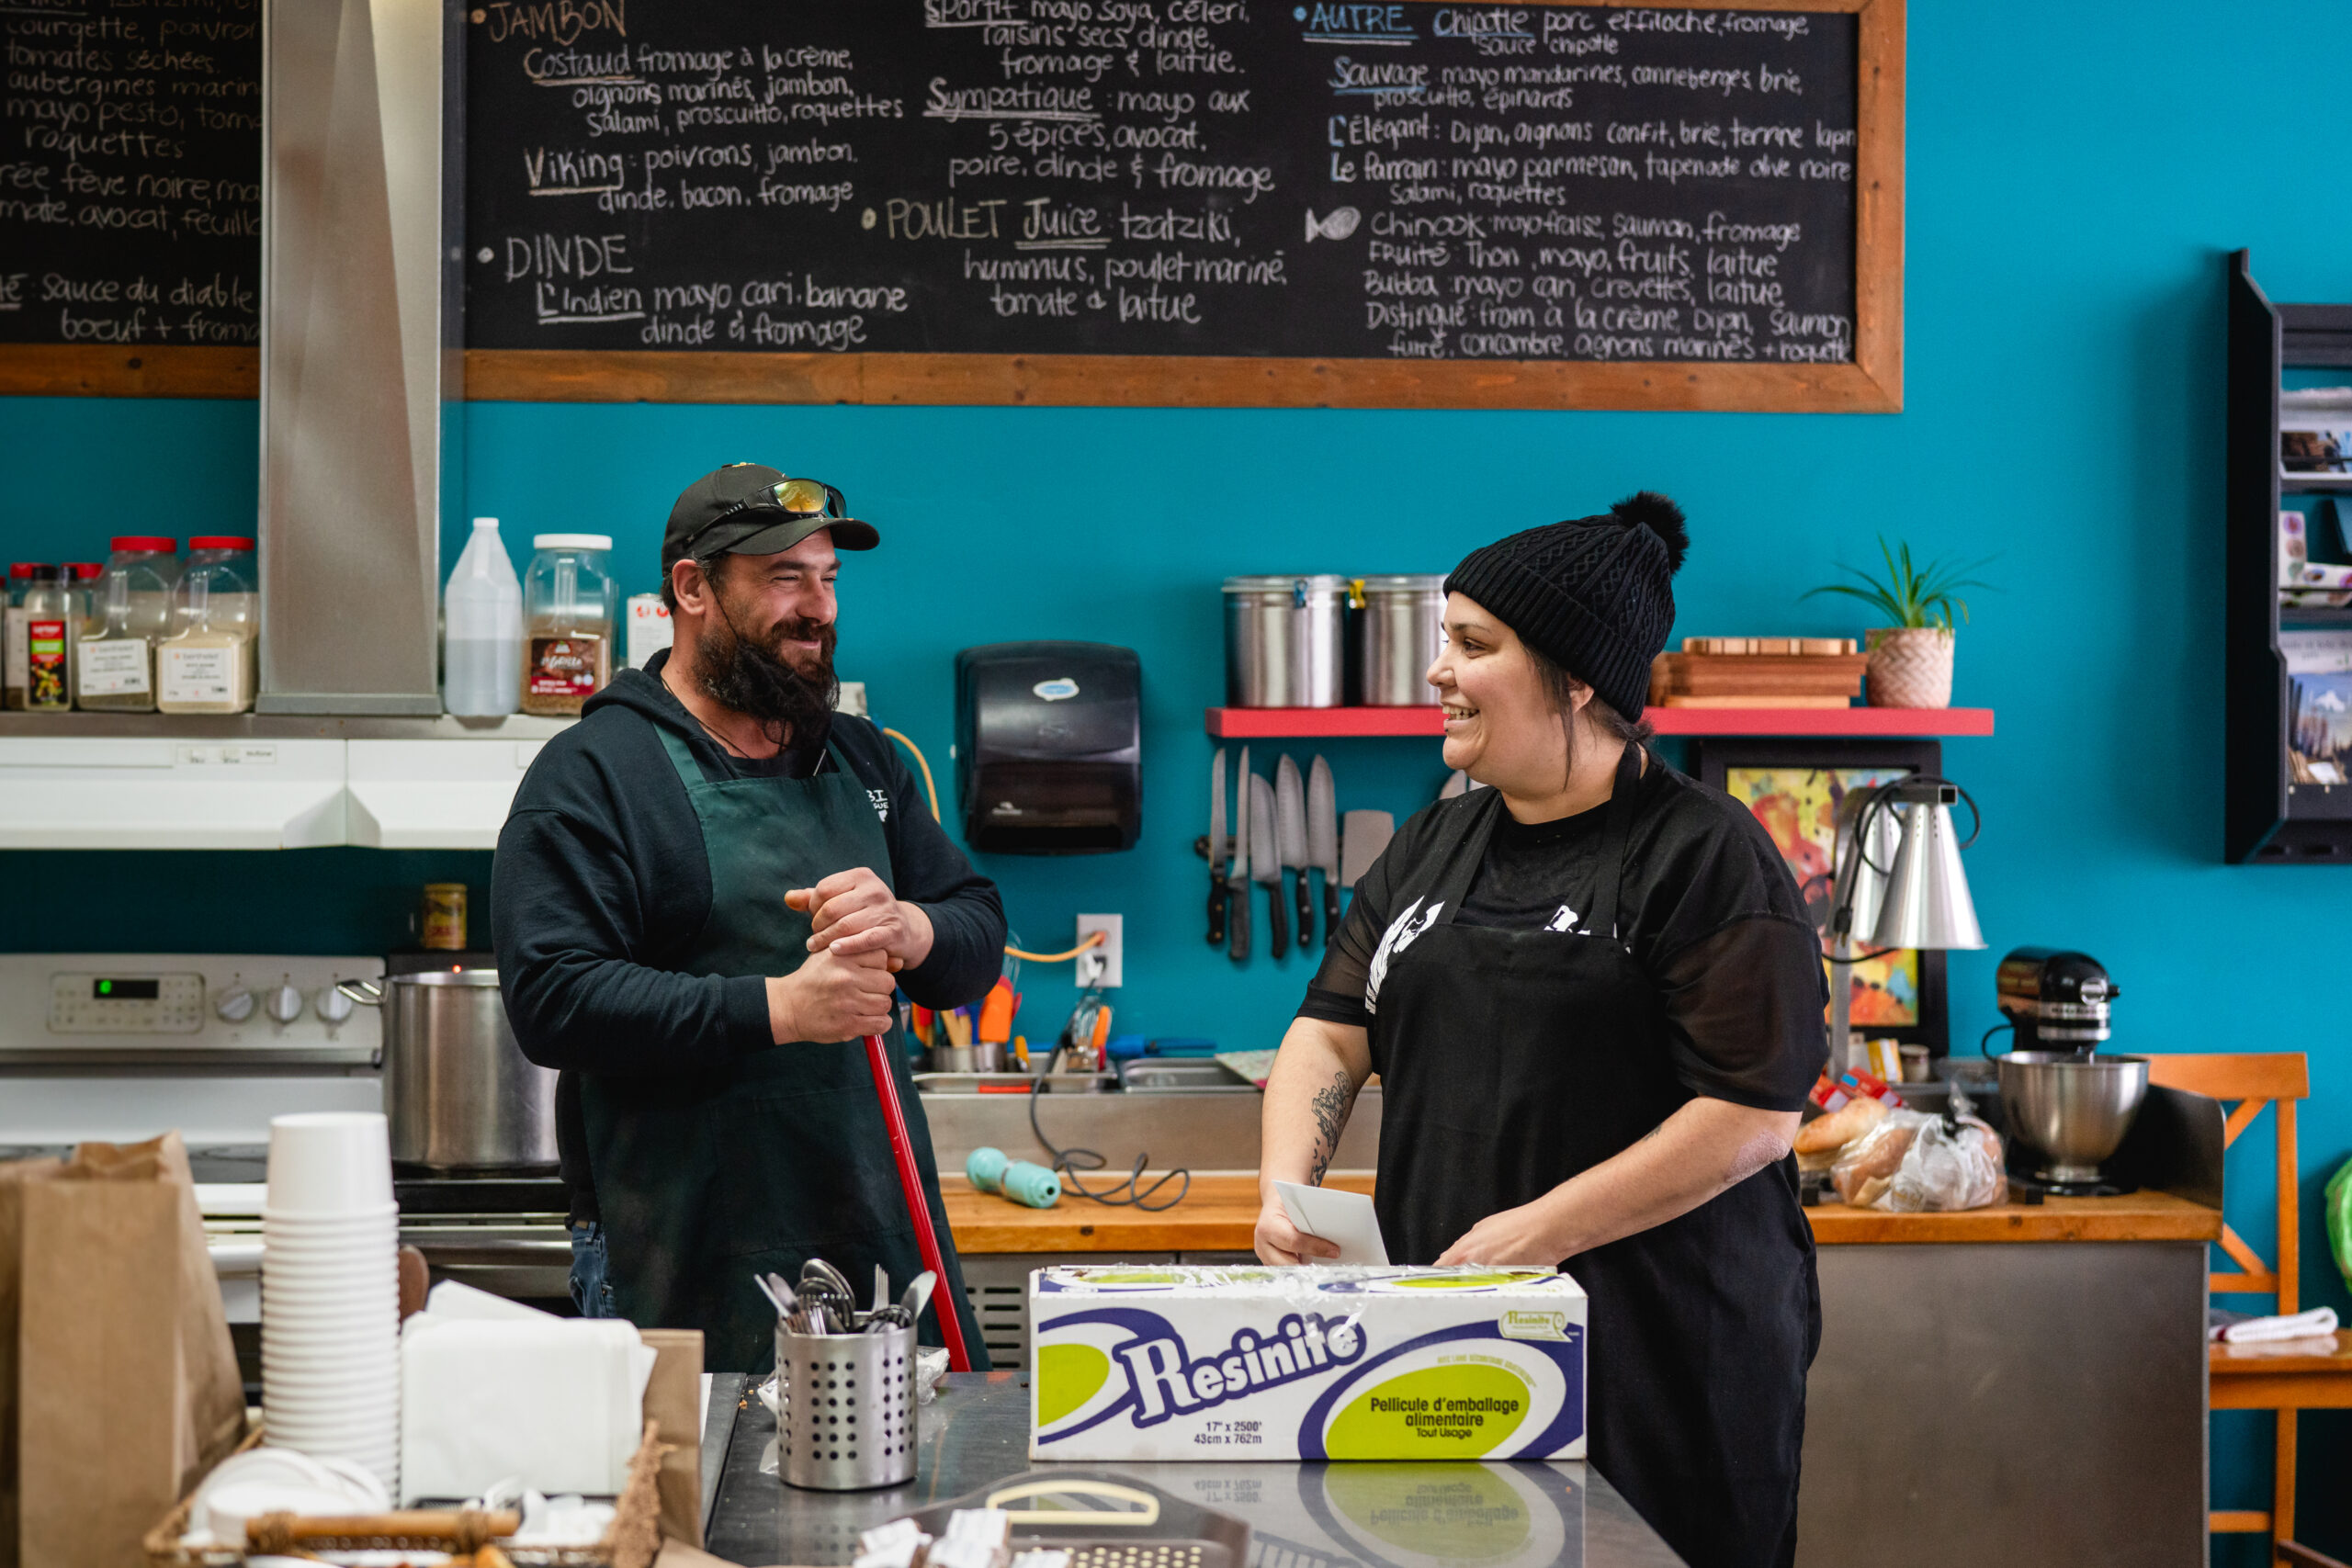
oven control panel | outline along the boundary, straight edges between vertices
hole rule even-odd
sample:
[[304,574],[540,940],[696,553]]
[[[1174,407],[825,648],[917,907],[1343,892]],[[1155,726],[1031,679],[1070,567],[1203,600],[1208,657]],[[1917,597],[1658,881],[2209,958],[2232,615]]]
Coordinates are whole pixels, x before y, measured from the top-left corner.
[[203,975],[192,972],[125,975],[94,972],[62,972],[52,975],[49,1027],[55,1033],[95,1034],[194,1034],[202,1031],[206,987]]
[[378,1009],[356,1004],[334,989],[337,980],[380,978],[385,969],[381,958],[305,955],[27,953],[0,953],[0,1067],[102,1062],[170,1066],[366,1066],[377,1061],[382,1037]]

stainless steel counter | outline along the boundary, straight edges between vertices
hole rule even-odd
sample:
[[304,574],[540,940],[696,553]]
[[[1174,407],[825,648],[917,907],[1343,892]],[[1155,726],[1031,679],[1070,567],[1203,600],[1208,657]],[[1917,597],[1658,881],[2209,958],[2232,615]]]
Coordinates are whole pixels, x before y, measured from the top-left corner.
[[[1598,1473],[1583,1463],[1314,1464],[1261,1462],[1190,1464],[1143,1463],[1111,1466],[1173,1494],[1246,1518],[1254,1531],[1253,1564],[1416,1568],[1441,1563],[1512,1564],[1514,1568],[1673,1568],[1681,1562]],[[708,1550],[740,1563],[848,1563],[859,1531],[1027,1470],[1028,1389],[1020,1373],[950,1375],[936,1404],[920,1411],[919,1476],[907,1486],[845,1495],[797,1491],[760,1470],[775,1422],[756,1399],[723,1404],[716,1382],[705,1455],[718,1452],[719,1431],[733,1408],[723,1468],[708,1514]]]

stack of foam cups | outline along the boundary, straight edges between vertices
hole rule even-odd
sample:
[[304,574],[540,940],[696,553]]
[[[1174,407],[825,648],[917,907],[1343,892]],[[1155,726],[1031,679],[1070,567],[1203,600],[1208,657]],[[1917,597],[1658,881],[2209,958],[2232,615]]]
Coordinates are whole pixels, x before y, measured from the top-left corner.
[[399,1420],[397,1204],[393,1195],[386,1120],[379,1113],[334,1112],[281,1116],[271,1122],[261,1282],[264,1440],[319,1458],[346,1459],[369,1470],[398,1495]]

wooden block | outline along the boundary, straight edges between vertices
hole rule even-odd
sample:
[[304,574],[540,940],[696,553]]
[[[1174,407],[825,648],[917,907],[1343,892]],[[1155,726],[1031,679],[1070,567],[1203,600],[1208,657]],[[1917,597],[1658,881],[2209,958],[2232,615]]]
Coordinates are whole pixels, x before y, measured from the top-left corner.
[[1856,639],[1835,637],[1685,637],[1680,650],[1683,654],[1718,657],[1791,656],[1807,657],[1849,655],[1859,651]]
[[1868,663],[1866,655],[1747,654],[1731,655],[1685,654],[1661,655],[1652,667],[1652,685],[1658,701],[1681,696],[1851,698],[1860,695]]

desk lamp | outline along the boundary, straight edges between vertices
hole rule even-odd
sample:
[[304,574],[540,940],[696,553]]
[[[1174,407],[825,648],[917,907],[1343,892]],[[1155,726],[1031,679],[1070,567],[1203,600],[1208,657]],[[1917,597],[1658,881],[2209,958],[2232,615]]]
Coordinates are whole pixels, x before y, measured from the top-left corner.
[[[1984,945],[1959,855],[1981,832],[1981,813],[1963,789],[1943,778],[1914,773],[1845,797],[1841,804],[1833,864],[1830,962],[1833,967],[1829,1039],[1834,1061],[1859,1066],[1851,1047],[1851,976],[1841,967],[1898,949],[1982,949]],[[1975,820],[1965,840],[1956,835],[1950,807],[1964,798]],[[1855,953],[1854,932],[1866,930],[1873,951]]]

